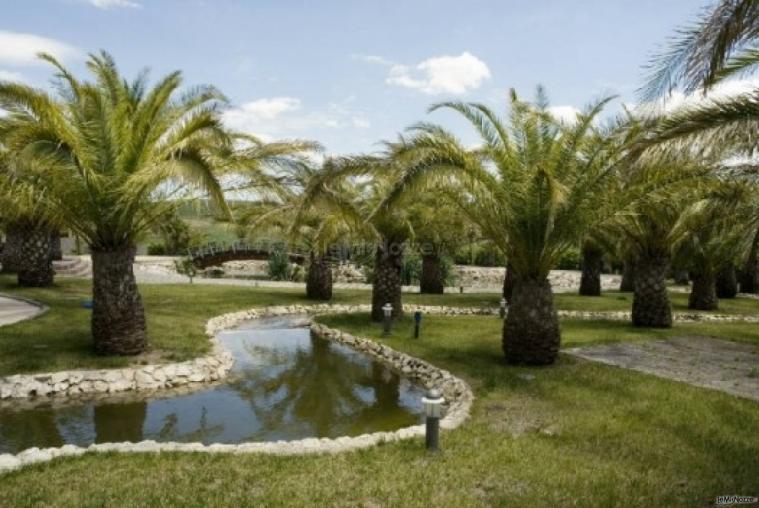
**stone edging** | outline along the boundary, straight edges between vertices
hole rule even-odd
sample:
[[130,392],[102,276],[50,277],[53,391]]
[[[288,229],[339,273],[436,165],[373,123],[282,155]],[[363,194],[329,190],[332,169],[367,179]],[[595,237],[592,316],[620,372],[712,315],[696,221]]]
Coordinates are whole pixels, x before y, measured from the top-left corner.
[[[264,442],[253,442],[238,444],[214,444],[143,441],[136,443],[101,443],[83,447],[68,444],[58,448],[30,448],[18,454],[0,454],[0,473],[66,456],[76,456],[92,452],[121,452],[144,453],[171,452],[234,453],[262,453],[278,455],[294,455],[336,453],[367,448],[383,443],[423,436],[425,431],[424,425],[416,425],[389,432],[379,432],[352,437],[345,436],[333,439],[323,438],[312,438],[290,441]],[[311,328],[316,334],[326,339],[338,342],[370,355],[409,378],[427,386],[440,389],[446,398],[447,406],[446,416],[440,422],[442,429],[452,429],[458,427],[468,418],[474,396],[467,383],[448,372],[425,362],[368,339],[356,337],[318,323],[312,323]],[[343,313],[350,312],[368,312],[369,305],[346,306],[342,305],[269,307],[261,311],[255,309],[223,315],[209,320],[206,326],[206,333],[214,339],[214,348],[221,348],[215,334],[250,319],[291,314],[315,314],[327,312]],[[450,313],[438,308],[416,307],[431,313]]]
[[[255,309],[227,314],[213,318],[207,322],[205,331],[212,345],[211,354],[196,359],[179,363],[151,365],[118,369],[80,370],[9,376],[0,378],[0,400],[59,394],[64,395],[74,395],[100,393],[114,393],[132,390],[140,391],[165,389],[197,383],[207,383],[223,379],[231,368],[233,361],[231,355],[222,348],[215,337],[219,331],[235,326],[243,321],[259,317],[292,314],[310,314],[326,312],[344,313],[369,311],[369,305],[338,305],[323,304],[282,306]],[[407,311],[419,310],[426,314],[439,315],[497,315],[498,309],[490,307],[461,307],[405,305]],[[675,322],[724,322],[728,321],[759,322],[759,316],[743,316],[693,313],[677,313],[672,316]],[[558,315],[563,318],[625,321],[632,319],[629,311],[558,311]],[[45,312],[47,308],[43,306],[41,312]]]
[[[741,315],[711,314],[691,312],[693,313],[673,313],[672,317],[674,322],[688,323],[701,322],[736,322],[759,323],[759,316],[753,315]],[[558,312],[559,317],[573,319],[596,320],[631,321],[631,312],[627,311],[572,311],[562,310]]]

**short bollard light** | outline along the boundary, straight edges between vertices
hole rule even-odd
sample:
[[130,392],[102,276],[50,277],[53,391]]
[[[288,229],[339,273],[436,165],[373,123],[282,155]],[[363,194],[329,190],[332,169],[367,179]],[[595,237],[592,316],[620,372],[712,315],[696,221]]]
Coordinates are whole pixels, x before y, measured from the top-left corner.
[[505,298],[500,299],[500,305],[499,314],[501,319],[505,318],[506,314],[507,302]]
[[391,334],[392,316],[393,307],[390,303],[386,303],[382,308],[384,315],[384,323],[383,336],[388,336]]
[[422,319],[422,312],[420,311],[415,311],[414,316],[415,325],[414,332],[414,338],[419,338],[420,330],[420,326]]
[[426,447],[428,450],[435,451],[439,450],[439,424],[442,413],[442,406],[445,401],[440,391],[436,389],[430,389],[422,400],[426,417]]

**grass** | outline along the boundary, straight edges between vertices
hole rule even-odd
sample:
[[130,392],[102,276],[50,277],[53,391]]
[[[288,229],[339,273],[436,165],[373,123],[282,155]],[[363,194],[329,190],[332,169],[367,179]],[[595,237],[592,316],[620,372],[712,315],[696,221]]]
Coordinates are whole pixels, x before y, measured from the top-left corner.
[[[141,285],[140,289],[145,303],[150,337],[150,351],[140,357],[130,358],[99,357],[93,354],[89,323],[90,311],[83,308],[81,303],[90,297],[91,281],[80,279],[59,279],[54,288],[24,289],[18,287],[12,277],[0,274],[0,293],[28,297],[46,304],[51,308],[46,315],[31,321],[0,328],[0,376],[19,373],[43,372],[76,368],[113,368],[135,363],[162,361],[181,361],[201,355],[208,350],[208,342],[203,332],[205,321],[219,314],[258,306],[314,303],[306,299],[301,289],[258,288],[246,286],[188,285]],[[575,337],[583,337],[590,341],[621,340],[635,340],[675,333],[692,326],[692,332],[723,334],[727,333],[736,340],[756,340],[756,325],[734,323],[714,325],[710,324],[682,325],[671,331],[640,330],[621,323],[576,322],[565,325],[565,345],[571,345]],[[591,298],[568,294],[556,295],[557,308],[569,310],[628,310],[631,304],[631,294],[610,293],[596,298]],[[474,306],[497,306],[500,298],[497,294],[465,294],[438,295],[404,294],[404,302],[431,305]],[[723,312],[741,314],[759,314],[759,300],[738,299],[723,302]],[[336,290],[333,303],[370,303],[370,292],[362,290]],[[686,301],[685,295],[673,294],[675,310],[681,310]],[[487,322],[492,336],[497,338],[500,334],[496,320]]]
[[[497,337],[499,321],[492,317],[425,317],[422,339],[410,339],[410,319],[402,321],[391,338],[381,339],[379,327],[368,323],[365,315],[320,317],[323,322],[379,340],[454,372],[468,381],[477,395],[471,419],[455,431],[443,433],[441,454],[426,454],[420,439],[337,456],[286,457],[185,454],[86,455],[34,466],[3,476],[0,505],[127,506],[183,505],[188,506],[571,506],[706,506],[722,494],[756,495],[759,490],[759,407],[755,402],[659,378],[562,356],[555,366],[540,368],[504,366]],[[585,334],[599,329],[598,323],[569,321],[563,324],[567,345],[585,342]],[[155,289],[165,303],[181,304],[175,288]],[[270,299],[298,298],[268,291]],[[621,334],[625,326],[613,322],[611,330]],[[230,288],[224,288],[231,298],[241,298]],[[604,340],[600,334],[588,340]]]
[[[90,281],[81,279],[59,279],[54,287],[41,289],[20,289],[11,276],[0,276],[0,293],[27,297],[48,305],[51,311],[37,319],[0,328],[0,376],[21,373],[43,372],[79,368],[113,368],[135,363],[162,361],[181,361],[201,355],[208,350],[209,344],[204,334],[205,321],[217,315],[258,306],[298,304],[312,304],[299,289],[264,289],[242,286],[186,285],[141,285],[140,289],[146,309],[150,339],[150,351],[145,355],[131,358],[101,357],[93,354],[89,323],[90,311],[82,308],[82,302],[90,298],[91,288]],[[455,294],[451,295],[406,295],[405,301],[423,304],[479,306],[496,304],[498,295]],[[351,290],[336,290],[334,303],[370,303],[369,291]]]

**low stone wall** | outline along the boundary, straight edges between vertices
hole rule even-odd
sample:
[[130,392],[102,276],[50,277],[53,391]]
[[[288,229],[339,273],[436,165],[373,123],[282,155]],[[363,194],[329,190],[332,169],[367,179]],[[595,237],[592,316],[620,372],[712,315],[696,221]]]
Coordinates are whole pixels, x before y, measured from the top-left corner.
[[[336,453],[367,448],[379,444],[423,436],[425,432],[424,425],[416,425],[389,432],[379,432],[352,437],[346,436],[334,439],[322,438],[310,438],[292,441],[256,442],[237,444],[214,444],[143,441],[136,443],[127,442],[93,444],[87,447],[68,445],[57,448],[30,448],[18,454],[0,454],[0,473],[62,457],[76,456],[92,452],[119,452],[142,453],[174,452],[228,453],[262,453],[280,455],[294,455]],[[371,356],[394,369],[406,377],[420,383],[429,388],[439,388],[446,399],[447,411],[440,423],[443,429],[454,429],[468,418],[474,396],[467,383],[448,372],[425,362],[368,339],[356,337],[318,323],[312,323],[311,328],[316,334],[328,340],[339,342]],[[214,348],[221,348],[215,336],[219,332],[251,319],[275,316],[301,314],[368,312],[370,307],[366,305],[326,305],[300,306],[296,305],[255,309],[222,315],[208,321],[205,332],[214,339]],[[450,314],[455,313],[454,308],[428,307],[409,307],[433,313]],[[484,309],[465,309],[465,313],[473,314]]]
[[0,400],[6,399],[53,395],[74,395],[100,393],[114,393],[132,390],[143,391],[171,388],[196,383],[206,383],[218,380],[226,376],[233,364],[232,355],[223,349],[214,335],[208,334],[212,345],[212,351],[209,355],[189,361],[179,363],[150,365],[115,369],[62,371],[49,373],[22,375],[13,375],[0,378]]

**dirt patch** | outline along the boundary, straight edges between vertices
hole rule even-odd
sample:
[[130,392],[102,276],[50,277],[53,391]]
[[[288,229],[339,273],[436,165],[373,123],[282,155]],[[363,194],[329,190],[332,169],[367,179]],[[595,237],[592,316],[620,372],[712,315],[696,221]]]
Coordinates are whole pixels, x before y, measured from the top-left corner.
[[565,352],[581,358],[617,366],[687,383],[696,386],[719,390],[734,395],[759,401],[759,347],[749,344],[739,343],[718,339],[694,336],[637,343],[617,343],[567,349]]

